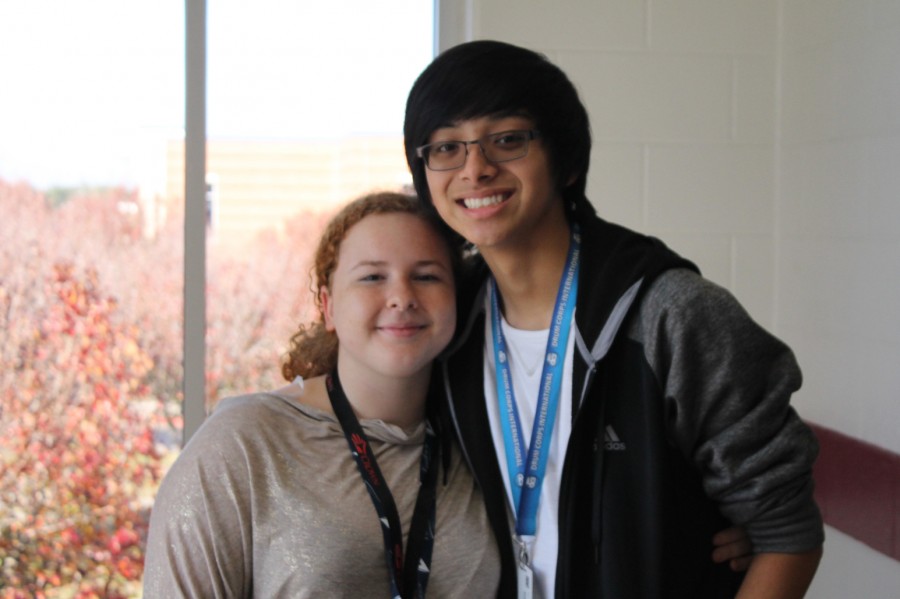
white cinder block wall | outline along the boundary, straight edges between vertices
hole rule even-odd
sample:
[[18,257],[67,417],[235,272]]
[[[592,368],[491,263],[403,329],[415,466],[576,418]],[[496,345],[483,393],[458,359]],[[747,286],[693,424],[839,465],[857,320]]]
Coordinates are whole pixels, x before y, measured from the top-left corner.
[[[471,0],[463,18],[454,12],[458,32],[461,21],[464,33],[449,40],[444,47],[462,39],[495,38],[543,51],[572,77],[590,112],[594,141],[588,195],[603,217],[661,237],[673,248],[696,261],[706,276],[733,290],[756,319],[771,329],[774,321],[774,160],[777,3],[773,0],[708,1],[565,0]],[[445,1],[440,10],[459,9],[457,4]]]
[[[806,418],[900,454],[900,0],[783,0],[780,13],[780,80],[776,191],[776,331],[794,347],[804,369],[805,384],[795,403]],[[900,597],[900,564],[837,532],[829,529],[825,555],[811,597]]]
[[[441,49],[469,39],[499,39],[541,50],[570,74],[590,111],[595,141],[588,194],[603,217],[655,235],[698,263],[706,276],[732,290],[757,320],[794,346],[807,380],[795,403],[803,417],[900,453],[900,49],[900,0],[470,0],[440,3],[438,31]],[[900,564],[829,528],[825,557],[809,596],[818,599],[900,596]]]

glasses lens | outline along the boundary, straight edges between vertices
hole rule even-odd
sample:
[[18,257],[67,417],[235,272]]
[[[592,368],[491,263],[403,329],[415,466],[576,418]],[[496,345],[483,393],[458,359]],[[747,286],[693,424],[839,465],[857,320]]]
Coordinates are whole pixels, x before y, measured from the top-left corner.
[[530,138],[529,131],[508,131],[488,136],[482,146],[484,149],[486,158],[493,162],[500,162],[512,160],[526,155]]
[[451,141],[432,144],[427,148],[425,156],[427,166],[434,170],[446,170],[458,168],[464,164],[466,155],[465,146],[462,142]]

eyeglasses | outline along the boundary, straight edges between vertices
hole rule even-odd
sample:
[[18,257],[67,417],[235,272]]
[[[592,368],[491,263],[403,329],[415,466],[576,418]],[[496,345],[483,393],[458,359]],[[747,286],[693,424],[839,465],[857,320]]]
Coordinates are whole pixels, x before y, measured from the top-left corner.
[[470,145],[476,144],[480,147],[482,154],[487,161],[493,163],[505,162],[521,158],[527,155],[530,140],[537,138],[541,134],[536,130],[512,130],[487,135],[476,140],[469,141],[447,140],[421,146],[416,149],[416,155],[424,161],[428,169],[435,171],[455,170],[464,166],[468,155]]

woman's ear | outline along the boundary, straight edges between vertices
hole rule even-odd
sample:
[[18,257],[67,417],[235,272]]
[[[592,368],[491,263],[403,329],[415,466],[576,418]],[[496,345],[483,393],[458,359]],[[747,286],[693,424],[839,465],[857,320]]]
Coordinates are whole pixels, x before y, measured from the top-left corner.
[[333,332],[335,329],[333,321],[333,305],[330,298],[330,294],[328,289],[325,285],[319,288],[319,300],[322,307],[322,313],[326,331]]

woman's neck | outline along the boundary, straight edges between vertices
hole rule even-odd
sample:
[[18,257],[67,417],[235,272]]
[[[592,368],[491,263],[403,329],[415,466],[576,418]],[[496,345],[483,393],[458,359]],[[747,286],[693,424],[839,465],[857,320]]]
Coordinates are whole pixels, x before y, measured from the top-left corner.
[[408,429],[415,427],[424,419],[426,401],[430,378],[430,367],[408,377],[373,376],[370,372],[360,377],[351,367],[343,367],[339,360],[338,369],[341,385],[358,419],[376,419]]

